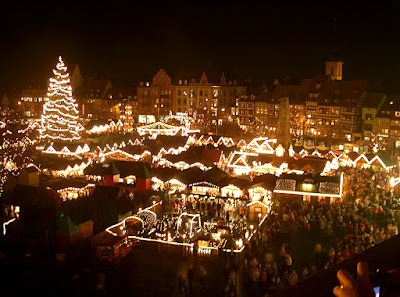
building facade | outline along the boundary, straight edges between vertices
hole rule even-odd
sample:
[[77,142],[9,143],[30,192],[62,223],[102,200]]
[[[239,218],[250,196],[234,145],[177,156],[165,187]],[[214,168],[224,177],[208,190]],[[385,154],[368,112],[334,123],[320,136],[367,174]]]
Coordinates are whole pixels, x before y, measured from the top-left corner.
[[255,114],[255,97],[252,95],[248,96],[241,96],[243,97],[238,100],[238,113],[237,115],[238,123],[241,129],[252,132],[255,127],[255,123],[256,119]]
[[77,100],[80,113],[84,119],[107,118],[112,117],[112,112],[111,110],[114,105],[115,101],[114,97],[110,92],[112,85],[110,81],[106,80],[88,79],[83,85],[75,90],[74,95]]
[[158,73],[153,77],[152,83],[146,82],[141,82],[137,89],[138,113],[142,115],[155,115],[158,119],[162,116],[167,115],[174,110],[174,101],[173,97],[174,89],[171,80],[170,76],[161,68]]
[[386,100],[386,95],[383,93],[374,92],[370,92],[366,94],[365,99],[362,106],[362,135],[364,141],[369,141],[373,142],[377,141],[377,121],[376,117],[379,111],[382,107]]
[[137,90],[138,106],[138,114],[155,115],[159,118],[170,113],[186,113],[199,119],[204,121],[210,125],[218,121],[221,124],[225,121],[232,118],[235,113],[236,100],[246,93],[246,87],[238,85],[236,81],[228,81],[223,73],[219,79],[210,80],[204,71],[196,80],[196,74],[180,74],[176,75],[176,79],[172,82],[171,78],[162,68],[153,79],[153,83],[141,83]]

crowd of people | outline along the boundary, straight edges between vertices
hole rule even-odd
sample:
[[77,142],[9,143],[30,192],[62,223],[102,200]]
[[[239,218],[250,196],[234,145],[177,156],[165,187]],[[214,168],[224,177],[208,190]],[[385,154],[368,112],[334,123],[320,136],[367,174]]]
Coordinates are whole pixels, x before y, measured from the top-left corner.
[[228,222],[233,220],[237,220],[242,217],[246,215],[246,203],[247,202],[230,198],[215,198],[205,197],[198,199],[193,198],[195,197],[186,197],[186,199],[176,199],[174,203],[174,211],[177,213],[187,212],[192,213],[200,213],[202,217],[206,217],[210,219],[217,218],[223,218]]
[[[335,201],[327,199],[317,199],[309,201],[304,201],[288,198],[274,201],[271,212],[262,225],[246,244],[245,252],[240,254],[224,256],[223,260],[224,288],[225,296],[236,296],[238,283],[244,283],[244,289],[254,296],[262,296],[295,284],[304,279],[308,278],[319,271],[359,253],[380,242],[398,234],[397,214],[400,209],[399,196],[390,186],[390,173],[368,169],[348,168],[341,168],[335,173],[344,175],[343,197]],[[179,205],[177,209],[183,208],[195,211],[199,209],[204,215],[211,214],[211,218],[227,215],[225,211],[218,212],[218,203],[208,205],[193,205],[188,201],[189,205]],[[304,244],[313,248],[304,251]],[[235,211],[234,217],[242,215],[239,211]]]
[[[389,186],[389,174],[382,171],[374,171],[369,169],[341,168],[338,174],[343,173],[345,182],[343,199],[332,203],[324,200],[306,202],[290,199],[276,202],[270,215],[246,247],[245,257],[243,261],[244,273],[244,283],[248,289],[265,292],[272,292],[295,284],[299,281],[308,277],[320,270],[342,261],[386,239],[398,234],[398,227],[396,221],[397,211],[400,207],[398,197]],[[292,249],[298,249],[300,244],[296,245],[295,237],[300,238],[313,244],[313,263],[304,263],[299,251]]]

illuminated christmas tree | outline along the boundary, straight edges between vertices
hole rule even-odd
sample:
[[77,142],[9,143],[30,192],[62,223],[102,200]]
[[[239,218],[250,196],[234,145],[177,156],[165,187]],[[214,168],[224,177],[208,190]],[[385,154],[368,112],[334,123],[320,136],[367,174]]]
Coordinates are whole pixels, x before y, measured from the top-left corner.
[[80,139],[79,131],[84,128],[79,124],[78,119],[79,118],[78,105],[73,97],[69,74],[60,55],[58,63],[53,71],[54,75],[49,81],[48,92],[48,96],[49,100],[43,106],[42,125],[40,131],[40,138],[54,141],[71,141]]

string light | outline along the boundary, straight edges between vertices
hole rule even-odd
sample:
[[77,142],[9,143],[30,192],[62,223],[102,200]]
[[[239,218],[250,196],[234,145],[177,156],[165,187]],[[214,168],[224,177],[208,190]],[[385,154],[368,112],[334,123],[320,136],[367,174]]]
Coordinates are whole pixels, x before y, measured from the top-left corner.
[[40,130],[40,139],[46,139],[55,140],[72,141],[81,139],[79,133],[83,128],[78,122],[79,113],[78,110],[78,105],[72,95],[72,89],[70,82],[69,73],[60,55],[58,63],[53,71],[54,77],[49,79],[48,95],[49,99],[43,106],[42,124]]
[[339,194],[340,192],[340,186],[338,183],[330,182],[321,182],[320,185],[320,190],[319,188],[320,193],[327,194]]
[[9,220],[8,221],[3,223],[3,235],[6,235],[6,226],[15,221],[16,219],[17,218],[13,218]]
[[295,191],[296,187],[296,180],[288,179],[278,179],[276,183],[276,185],[275,189],[278,190],[291,191]]
[[246,147],[246,149],[260,153],[272,154],[275,152],[271,145],[273,143],[277,143],[277,140],[275,139],[269,139],[266,137],[262,137],[258,138],[254,138]]
[[178,131],[182,131],[182,135],[187,136],[189,132],[190,133],[198,133],[201,131],[199,130],[191,130],[183,126],[178,127],[170,125],[161,122],[157,122],[152,124],[143,126],[137,128],[137,133],[138,131],[139,135],[144,135],[148,134],[153,135],[171,135],[169,136],[177,135]]

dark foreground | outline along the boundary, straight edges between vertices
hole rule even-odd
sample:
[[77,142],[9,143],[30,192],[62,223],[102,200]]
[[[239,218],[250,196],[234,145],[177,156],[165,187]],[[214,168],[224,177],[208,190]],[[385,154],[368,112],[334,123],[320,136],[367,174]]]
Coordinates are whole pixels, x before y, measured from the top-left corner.
[[[129,255],[118,264],[106,264],[100,263],[88,252],[63,262],[58,262],[53,259],[30,256],[8,256],[0,262],[0,282],[4,296],[113,296],[185,296],[183,291],[178,288],[179,275],[184,275],[186,287],[186,296],[224,296],[223,263],[224,259],[216,257],[175,254],[168,254],[143,247],[136,247]],[[191,266],[193,270],[192,288],[188,279],[188,270]],[[207,272],[202,283],[200,279],[200,266]]]

